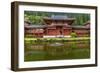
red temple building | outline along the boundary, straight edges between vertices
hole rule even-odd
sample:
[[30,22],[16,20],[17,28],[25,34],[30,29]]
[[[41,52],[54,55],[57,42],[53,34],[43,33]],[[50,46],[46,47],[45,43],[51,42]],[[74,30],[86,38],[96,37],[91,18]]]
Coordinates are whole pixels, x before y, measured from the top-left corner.
[[32,35],[36,37],[45,37],[43,38],[50,37],[71,37],[71,33],[74,32],[78,35],[76,36],[85,36],[90,34],[90,22],[89,21],[87,22],[82,26],[83,25],[79,26],[80,25],[77,26],[72,23],[75,21],[75,18],[69,18],[66,16],[56,15],[55,17],[54,15],[50,17],[44,17],[43,20],[43,24],[39,25],[35,24],[37,25],[32,25],[32,24],[26,21],[25,22],[24,24],[25,28],[25,35]]

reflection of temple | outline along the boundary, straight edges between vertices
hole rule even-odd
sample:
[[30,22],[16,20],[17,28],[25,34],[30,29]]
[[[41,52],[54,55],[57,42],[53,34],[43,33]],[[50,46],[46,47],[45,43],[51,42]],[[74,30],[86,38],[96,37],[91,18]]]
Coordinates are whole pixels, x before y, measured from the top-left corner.
[[71,32],[73,31],[79,36],[89,35],[90,31],[90,22],[85,23],[84,26],[73,26],[72,23],[76,20],[73,18],[69,18],[65,16],[57,15],[58,16],[44,17],[43,20],[43,25],[33,25],[30,23],[26,21],[25,22],[25,35],[34,35],[38,37],[70,37]]

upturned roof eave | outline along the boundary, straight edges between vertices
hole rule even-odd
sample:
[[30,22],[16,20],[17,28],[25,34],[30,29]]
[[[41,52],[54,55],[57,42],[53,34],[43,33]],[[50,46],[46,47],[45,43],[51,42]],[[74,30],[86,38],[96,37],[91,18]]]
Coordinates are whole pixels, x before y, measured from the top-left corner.
[[61,19],[63,18],[59,19],[55,18],[44,17],[43,20],[58,20],[69,21],[74,21],[76,19],[74,18],[65,18]]

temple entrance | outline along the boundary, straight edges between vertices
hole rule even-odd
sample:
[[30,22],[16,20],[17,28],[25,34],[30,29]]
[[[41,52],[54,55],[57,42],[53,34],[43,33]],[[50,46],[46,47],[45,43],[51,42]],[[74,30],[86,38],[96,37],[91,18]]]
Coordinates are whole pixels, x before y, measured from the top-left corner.
[[63,37],[64,35],[63,36],[63,31],[62,26],[58,26],[56,27],[57,31],[57,37]]

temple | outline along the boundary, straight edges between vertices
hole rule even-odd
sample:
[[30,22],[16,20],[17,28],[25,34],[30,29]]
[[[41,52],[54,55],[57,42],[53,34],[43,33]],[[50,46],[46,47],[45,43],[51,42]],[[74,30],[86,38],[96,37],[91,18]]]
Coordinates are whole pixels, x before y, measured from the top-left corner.
[[90,23],[88,20],[85,24],[84,22],[84,25],[78,26],[80,25],[77,26],[72,23],[75,21],[75,18],[68,18],[67,16],[57,15],[53,15],[50,17],[44,17],[43,20],[43,24],[39,25],[35,24],[37,25],[34,24],[34,25],[27,21],[24,22],[25,34],[25,35],[29,35],[37,37],[45,37],[43,38],[52,37],[71,37],[71,33],[74,32],[79,36],[86,36],[90,34]]

